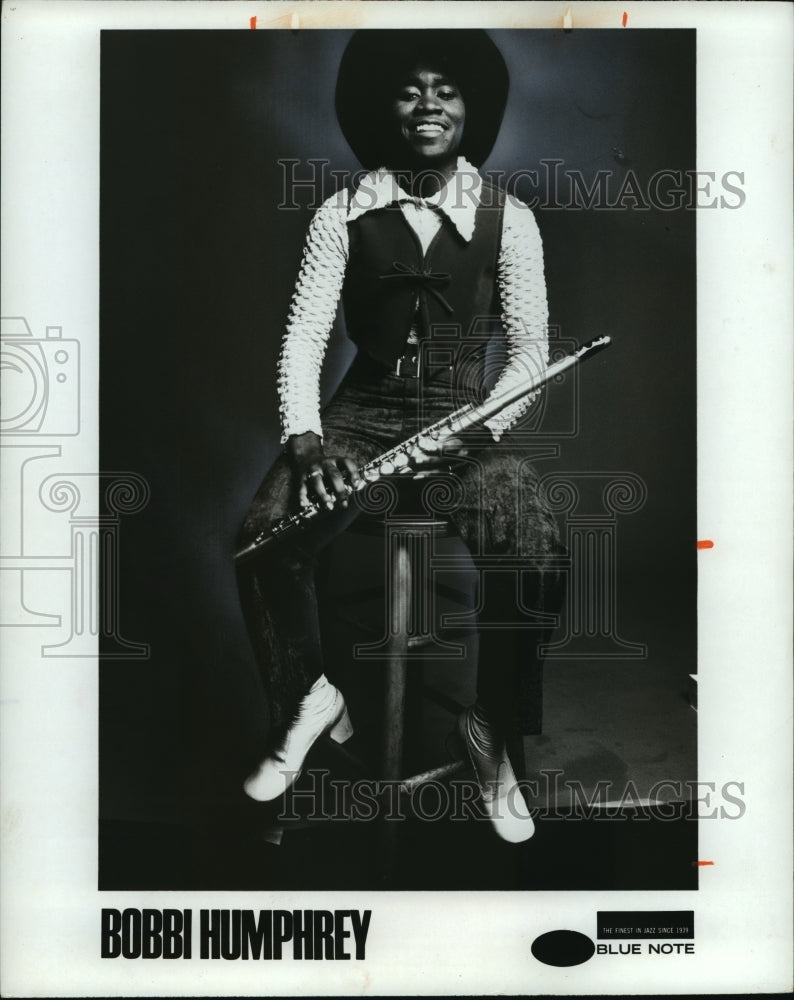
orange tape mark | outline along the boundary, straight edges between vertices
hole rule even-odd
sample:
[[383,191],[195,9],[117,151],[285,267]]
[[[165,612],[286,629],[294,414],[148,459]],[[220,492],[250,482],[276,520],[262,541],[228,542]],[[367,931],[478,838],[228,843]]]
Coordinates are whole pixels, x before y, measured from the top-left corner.
[[623,12],[622,19],[622,27],[626,27],[628,19],[628,15],[627,12]]
[[714,541],[707,539],[702,540],[698,540],[696,544],[697,549],[710,549],[714,547]]
[[697,862],[698,866],[712,866],[716,863],[715,862],[711,860],[702,860],[704,861],[699,861]]
[[252,16],[249,20],[250,28],[254,31],[257,27],[257,16]]

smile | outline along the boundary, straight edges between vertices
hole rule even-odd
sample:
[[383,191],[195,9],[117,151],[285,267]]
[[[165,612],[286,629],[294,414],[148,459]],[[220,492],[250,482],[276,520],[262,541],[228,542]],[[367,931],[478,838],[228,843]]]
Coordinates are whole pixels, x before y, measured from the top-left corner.
[[438,122],[420,122],[414,125],[413,125],[411,129],[414,133],[422,135],[438,135],[445,131],[447,127],[445,124]]

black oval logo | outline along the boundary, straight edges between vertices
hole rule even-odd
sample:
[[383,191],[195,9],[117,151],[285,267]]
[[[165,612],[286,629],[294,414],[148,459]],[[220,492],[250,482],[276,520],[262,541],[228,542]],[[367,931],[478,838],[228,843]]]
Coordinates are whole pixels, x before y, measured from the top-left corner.
[[539,961],[550,966],[567,967],[581,964],[589,960],[595,952],[595,943],[586,935],[577,931],[567,930],[555,930],[543,934],[536,938],[532,944],[531,949],[533,956]]

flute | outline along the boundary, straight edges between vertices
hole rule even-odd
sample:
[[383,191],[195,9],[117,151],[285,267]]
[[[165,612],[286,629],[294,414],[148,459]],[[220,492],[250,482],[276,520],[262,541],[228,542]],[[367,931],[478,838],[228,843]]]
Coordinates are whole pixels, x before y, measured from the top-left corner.
[[[574,352],[548,366],[545,371],[519,386],[491,397],[479,404],[467,404],[378,456],[359,469],[360,481],[358,489],[364,488],[367,484],[394,473],[408,464],[406,460],[418,443],[424,438],[437,439],[443,432],[453,436],[481,424],[512,404],[532,393],[568,369],[608,346],[611,342],[610,336],[601,336],[590,341]],[[250,543],[235,554],[235,561],[242,562],[252,558],[273,542],[305,526],[316,516],[327,509],[316,500],[295,514],[279,519],[267,530],[260,531]]]

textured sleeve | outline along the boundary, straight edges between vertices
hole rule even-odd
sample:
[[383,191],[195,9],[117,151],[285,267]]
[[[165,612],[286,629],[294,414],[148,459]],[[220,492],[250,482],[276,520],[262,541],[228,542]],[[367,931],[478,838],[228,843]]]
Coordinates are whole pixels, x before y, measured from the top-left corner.
[[348,239],[346,222],[347,198],[334,195],[323,203],[312,218],[304,247],[295,290],[291,300],[286,329],[278,362],[277,381],[282,431],[281,444],[285,443],[288,437],[312,431],[321,436],[320,405],[320,374],[341,293],[348,255]]
[[[498,275],[506,349],[506,363],[490,393],[491,397],[526,382],[528,375],[545,371],[548,360],[548,310],[541,238],[533,213],[525,204],[509,197],[505,207],[502,239],[498,262]],[[526,413],[538,392],[513,404],[485,423],[496,440]]]

